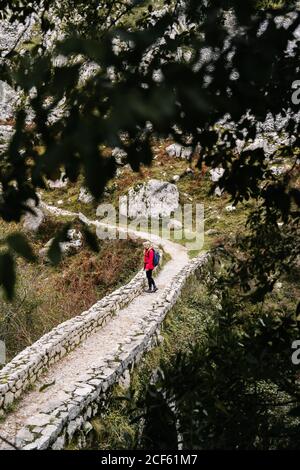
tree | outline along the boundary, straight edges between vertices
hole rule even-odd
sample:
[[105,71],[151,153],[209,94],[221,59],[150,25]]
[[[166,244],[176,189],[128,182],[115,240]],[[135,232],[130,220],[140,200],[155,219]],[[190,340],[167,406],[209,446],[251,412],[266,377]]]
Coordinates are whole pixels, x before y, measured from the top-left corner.
[[[299,145],[299,122],[290,110],[297,111],[291,100],[291,87],[297,76],[297,51],[300,44],[294,33],[299,25],[299,14],[292,1],[282,9],[257,9],[257,2],[247,0],[243,2],[229,1],[201,2],[191,0],[171,5],[158,15],[149,7],[150,15],[139,21],[139,29],[117,23],[104,29],[95,17],[88,37],[69,34],[52,49],[47,50],[38,43],[23,55],[16,53],[2,67],[3,77],[27,96],[27,105],[33,110],[35,117],[31,126],[26,126],[26,108],[19,109],[16,115],[16,132],[1,163],[2,200],[0,206],[0,214],[6,221],[17,220],[29,209],[25,202],[30,198],[36,198],[38,189],[45,186],[45,178],[54,178],[62,165],[72,182],[83,171],[87,185],[95,197],[100,197],[106,183],[115,173],[115,159],[102,156],[100,147],[120,146],[127,150],[132,170],[137,170],[141,164],[151,164],[151,139],[171,136],[179,142],[187,135],[192,136],[194,144],[201,142],[202,151],[200,160],[213,167],[221,166],[226,170],[218,184],[232,195],[234,204],[250,197],[260,201],[262,210],[256,215],[255,226],[266,223],[277,228],[277,221],[282,219],[286,227],[298,228],[300,195],[291,175],[276,179],[270,174],[264,149],[247,150],[246,146],[258,133],[257,122],[263,122],[269,114],[286,113],[285,131],[290,143],[280,150],[285,159],[296,162]],[[35,9],[43,4],[43,19],[56,3],[38,2],[24,8],[19,1],[10,6],[4,1],[4,13],[14,12],[12,18],[20,17],[22,20]],[[98,70],[84,83],[80,81],[82,64],[93,61]],[[51,120],[51,115],[63,98],[66,112],[59,119]],[[300,251],[296,237],[292,246],[287,248],[287,260]],[[190,60],[177,60],[178,48],[186,48],[191,54]],[[78,3],[78,14],[85,18],[92,13],[84,4]],[[236,141],[240,137],[246,144],[242,152],[236,153]],[[50,19],[40,22],[44,33],[53,27]],[[153,75],[158,68],[161,72],[161,81],[154,80]],[[56,60],[62,55],[65,59],[63,65]],[[266,275],[264,281],[270,286],[270,276]],[[72,6],[72,2],[64,2],[65,8]],[[179,29],[183,17],[186,27]],[[151,133],[146,125],[151,122]],[[272,271],[279,266],[275,261]],[[179,136],[175,129],[181,129]]]

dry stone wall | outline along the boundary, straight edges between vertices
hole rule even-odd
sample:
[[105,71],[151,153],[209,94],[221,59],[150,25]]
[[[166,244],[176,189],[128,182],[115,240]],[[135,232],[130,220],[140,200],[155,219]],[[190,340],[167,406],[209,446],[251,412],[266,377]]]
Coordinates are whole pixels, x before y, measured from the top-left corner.
[[77,346],[88,337],[91,333],[104,326],[109,319],[118,311],[132,301],[135,297],[141,293],[145,285],[145,276],[141,270],[127,285],[121,287],[99,301],[88,310],[77,316],[57,326],[32,345],[24,350],[18,355],[0,371],[0,412],[8,408],[13,404],[30,385],[34,384],[40,374],[48,367],[58,361]]
[[58,450],[63,448],[71,442],[75,433],[79,430],[86,434],[93,428],[88,421],[96,415],[105,402],[107,393],[110,387],[126,378],[128,371],[138,363],[142,356],[156,344],[160,335],[160,328],[165,317],[176,302],[188,278],[207,261],[208,255],[204,254],[196,258],[186,265],[174,278],[172,285],[165,289],[158,301],[152,305],[151,309],[145,312],[139,335],[134,334],[129,331],[127,335],[121,339],[118,348],[118,357],[108,357],[105,364],[101,367],[87,369],[85,377],[74,383],[69,390],[64,390],[65,396],[62,402],[40,413],[33,417],[28,424],[18,432],[15,445],[25,450],[42,449],[52,448]]

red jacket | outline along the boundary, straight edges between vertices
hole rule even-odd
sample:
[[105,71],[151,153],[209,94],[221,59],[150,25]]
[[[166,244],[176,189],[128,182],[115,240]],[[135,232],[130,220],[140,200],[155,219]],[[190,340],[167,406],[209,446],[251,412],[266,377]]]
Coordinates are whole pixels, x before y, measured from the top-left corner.
[[148,249],[150,250],[145,250],[144,253],[144,269],[147,270],[153,270],[154,268],[154,252],[153,248]]

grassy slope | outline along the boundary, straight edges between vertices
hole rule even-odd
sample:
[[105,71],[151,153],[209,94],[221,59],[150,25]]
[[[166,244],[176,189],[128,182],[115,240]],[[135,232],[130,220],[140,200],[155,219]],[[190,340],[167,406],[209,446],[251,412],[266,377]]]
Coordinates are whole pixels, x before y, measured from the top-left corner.
[[[99,254],[93,253],[84,246],[79,252],[71,256],[66,257],[58,267],[54,267],[42,260],[35,264],[29,264],[22,260],[18,260],[18,282],[15,299],[12,303],[6,301],[2,295],[0,302],[0,337],[5,339],[7,350],[8,360],[24,348],[31,344],[41,336],[60,323],[79,314],[88,308],[98,300],[119,286],[128,282],[141,267],[142,253],[142,247],[140,242],[118,240],[114,241],[101,241]],[[54,235],[64,222],[51,218],[46,220],[36,237],[31,237],[34,248],[36,252]],[[2,236],[20,228],[16,225],[10,228],[3,222],[0,226],[0,232]]]
[[[2,300],[0,310],[0,332],[7,339],[9,358],[54,326],[68,318],[78,314],[108,292],[129,279],[140,266],[141,245],[124,241],[103,242],[100,254],[95,256],[85,249],[75,256],[66,259],[58,269],[43,263],[33,266],[19,260],[19,282],[16,301],[11,305]],[[231,203],[226,193],[220,197],[208,194],[211,184],[209,172],[201,172],[194,167],[194,175],[183,176],[177,184],[180,194],[180,203],[203,203],[205,211],[205,228],[204,249],[206,250],[245,229],[244,225],[251,208],[251,203],[240,204],[234,212],[226,212],[226,206]],[[127,192],[129,188],[147,180],[153,178],[171,181],[173,176],[183,174],[188,166],[186,161],[168,156],[165,149],[171,142],[154,143],[155,158],[151,167],[142,167],[139,173],[135,173],[128,167],[121,169],[120,176],[109,183],[101,202],[113,203],[117,208],[119,197]],[[69,184],[67,188],[43,191],[41,196],[47,202],[76,212],[80,211],[92,218],[96,218],[96,210],[98,203],[84,204],[78,201],[79,190],[84,181],[80,180],[75,184]],[[30,237],[36,252],[56,233],[62,222],[55,219],[48,218],[37,237]],[[1,223],[0,232],[3,236],[9,232],[19,229],[18,225]],[[178,243],[186,243],[184,238]],[[191,256],[198,253],[191,251]]]
[[[140,268],[141,249],[139,243],[123,241],[101,242],[101,252],[97,255],[91,253],[85,248],[77,254],[67,258],[57,269],[43,262],[32,266],[19,259],[18,266],[18,287],[15,301],[11,304],[2,299],[0,306],[0,335],[6,339],[9,359],[59,323],[80,313],[116,287],[126,282]],[[214,229],[216,234],[205,237],[205,249],[220,241],[220,237],[237,231],[244,223],[247,212],[243,207],[232,213],[227,213],[224,209],[228,202],[228,196],[217,197],[208,195],[210,180],[208,173],[204,176],[197,170],[194,176],[187,176],[181,179],[178,184],[182,203],[191,201],[205,203],[206,230]],[[167,143],[155,145],[155,159],[151,167],[143,167],[138,174],[127,168],[123,169],[120,177],[109,183],[107,193],[102,202],[112,202],[117,206],[119,197],[136,184],[151,178],[170,180],[174,175],[183,173],[188,165],[184,160],[168,157],[165,151]],[[78,197],[82,180],[75,184],[70,184],[67,188],[44,191],[42,196],[45,201],[57,205],[62,200],[61,207],[75,211],[80,211],[95,219],[97,203],[85,204],[78,202]],[[48,218],[37,235],[30,238],[36,252],[58,231],[64,221]],[[19,229],[19,225],[0,223],[0,232],[2,236]]]

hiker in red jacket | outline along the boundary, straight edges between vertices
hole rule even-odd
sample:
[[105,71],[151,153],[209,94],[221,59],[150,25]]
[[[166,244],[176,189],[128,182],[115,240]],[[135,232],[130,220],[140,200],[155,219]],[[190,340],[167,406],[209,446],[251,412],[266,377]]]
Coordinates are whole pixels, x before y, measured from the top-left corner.
[[142,245],[144,245],[144,269],[145,269],[149,287],[147,291],[146,290],[147,293],[156,292],[157,288],[153,278],[152,275],[154,267],[154,250],[150,242],[146,242]]

